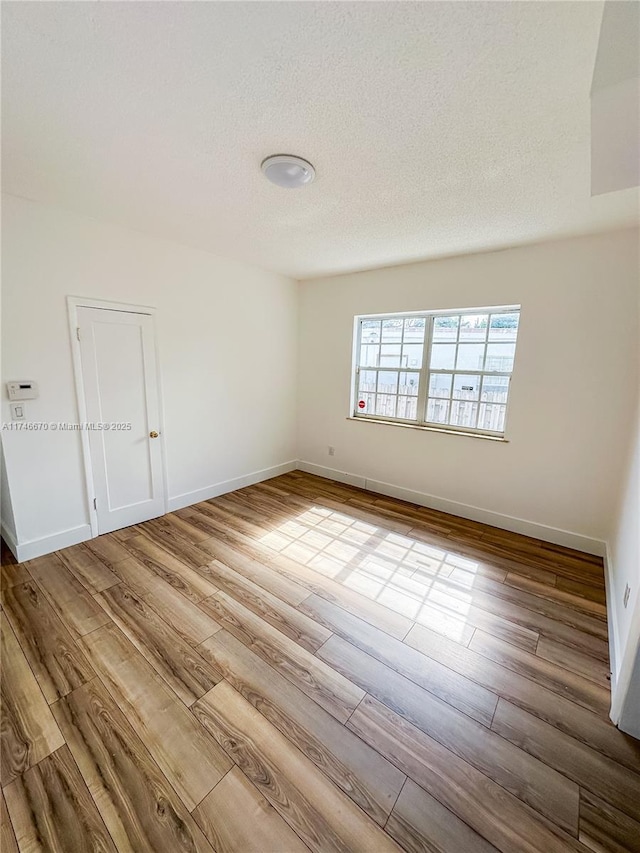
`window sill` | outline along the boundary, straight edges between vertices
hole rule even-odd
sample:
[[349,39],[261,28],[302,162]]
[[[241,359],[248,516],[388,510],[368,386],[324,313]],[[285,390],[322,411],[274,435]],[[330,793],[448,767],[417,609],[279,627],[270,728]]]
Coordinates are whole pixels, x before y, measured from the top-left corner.
[[396,427],[401,427],[416,430],[426,431],[449,435],[453,435],[504,443],[509,443],[509,440],[504,437],[451,429],[442,429],[437,427],[418,424],[413,424],[401,422],[394,422],[382,419],[348,416],[346,420],[355,421],[361,423],[368,423],[379,424]]

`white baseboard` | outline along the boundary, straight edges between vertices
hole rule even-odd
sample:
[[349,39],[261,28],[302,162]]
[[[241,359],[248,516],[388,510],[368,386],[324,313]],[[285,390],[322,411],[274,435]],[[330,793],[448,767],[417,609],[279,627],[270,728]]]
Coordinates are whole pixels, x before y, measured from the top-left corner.
[[[613,709],[613,698],[616,693],[620,663],[620,642],[617,628],[618,624],[616,598],[614,594],[613,567],[609,543],[605,542],[604,566],[608,637],[611,679],[610,683]],[[613,713],[612,720],[617,724],[618,720],[613,720]]]
[[89,523],[42,538],[18,543],[14,541],[13,545],[5,538],[18,562],[23,562],[74,545],[92,538],[92,532]]
[[211,485],[207,487],[172,497],[168,501],[168,511],[171,512],[232,491],[269,479],[296,469],[298,463],[293,460],[282,464],[264,469],[236,478]]
[[[19,563],[92,539],[91,525],[86,524],[35,540],[18,542],[14,534],[2,523],[2,536]],[[293,460],[283,464],[251,473],[241,477],[215,484],[205,488],[170,498],[168,502],[168,512],[241,488],[297,469],[297,462]]]
[[436,496],[337,470],[300,460],[297,465],[300,470],[330,479],[356,486],[374,492],[500,528],[598,556],[605,556],[605,542],[570,531],[560,529]]
[[366,478],[315,464],[303,461],[298,461],[297,468],[302,471],[343,483],[355,486],[363,489],[367,488],[366,484],[367,482]]

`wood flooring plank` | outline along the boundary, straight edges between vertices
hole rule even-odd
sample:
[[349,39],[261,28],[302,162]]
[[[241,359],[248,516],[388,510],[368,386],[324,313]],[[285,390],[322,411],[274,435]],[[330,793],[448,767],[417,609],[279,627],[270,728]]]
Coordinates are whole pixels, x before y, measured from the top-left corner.
[[[467,632],[476,628],[487,631],[513,645],[528,651],[535,651],[539,637],[538,630],[529,625],[521,624],[500,614],[475,604],[477,595],[448,586],[446,577],[435,581],[423,591],[418,589],[413,592],[407,589],[407,603],[399,602],[399,610],[416,622],[466,644]],[[395,607],[395,601],[388,601],[389,606]],[[402,587],[402,581],[396,580],[396,584]],[[500,609],[499,603],[495,607],[496,611]]]
[[587,566],[584,561],[567,562],[554,559],[552,554],[545,556],[543,551],[535,554],[529,554],[498,546],[488,541],[483,538],[480,544],[486,559],[493,561],[500,560],[499,564],[504,565],[503,561],[508,560],[516,570],[528,567],[535,570],[530,576],[540,579],[537,575],[538,570],[542,569],[552,572],[556,575],[583,582],[587,579],[590,584],[604,588],[604,578],[602,567]]
[[199,803],[231,767],[231,761],[210,736],[205,732],[182,702],[175,696],[131,643],[123,636],[118,627],[112,624],[95,631],[81,640],[91,662],[100,675],[106,687],[190,812]]
[[527,803],[568,832],[577,834],[578,820],[578,787],[537,759],[509,743],[481,724],[476,722],[339,637],[333,636],[318,652],[319,657],[380,701],[404,717],[437,741]]
[[606,607],[603,601],[594,601],[557,586],[552,586],[540,583],[529,578],[509,572],[505,580],[505,585],[546,598],[558,604],[601,619],[606,621]]
[[468,648],[537,683],[606,718],[610,707],[611,700],[609,688],[599,685],[528,652],[523,651],[484,632],[477,630]]
[[32,578],[25,563],[19,564],[15,562],[5,563],[0,567],[0,590],[4,591],[17,584],[28,582]]
[[280,575],[266,560],[262,561],[257,560],[238,549],[210,538],[202,542],[202,547],[207,549],[211,559],[222,563],[294,607],[308,596],[309,590],[304,586]]
[[122,583],[96,595],[96,598],[123,633],[153,667],[185,705],[190,705],[220,680],[220,675],[174,630],[160,617],[144,598],[138,596]]
[[317,853],[347,853],[377,853],[398,852],[400,848],[340,790],[228,683],[223,681],[194,705],[194,711],[203,725],[232,756],[235,762],[308,847]]
[[110,622],[108,615],[100,608],[86,589],[60,560],[56,555],[50,555],[27,562],[29,571],[46,595],[60,619],[74,637],[82,636]]
[[157,579],[155,584],[143,595],[145,603],[186,642],[193,646],[198,645],[221,629],[221,625],[195,604],[186,598],[163,580]]
[[129,557],[129,553],[117,539],[111,534],[104,534],[89,540],[82,544],[100,561],[107,567],[111,567],[121,561]]
[[537,656],[567,669],[593,682],[610,691],[610,669],[609,664],[580,652],[573,648],[541,636],[536,652]]
[[227,493],[210,500],[209,503],[220,507],[232,514],[260,527],[271,526],[274,522],[269,515],[268,509],[263,502],[258,509],[252,505],[250,498],[251,493],[249,490],[249,500],[247,500],[247,495],[241,491]]
[[495,853],[496,848],[471,828],[437,800],[411,780],[407,779],[385,829],[408,853],[452,853],[452,851],[464,851],[464,853]]
[[[208,535],[209,539],[202,540],[199,544],[199,548],[208,553],[205,543],[213,539],[222,543],[245,549],[250,556],[255,556],[259,549],[260,535],[254,537],[246,535],[233,527],[220,517],[220,513],[216,513],[216,509],[205,504],[198,504],[188,508],[181,517],[187,522]],[[266,530],[260,531],[266,535],[270,531]]]
[[0,850],[4,853],[19,853],[15,836],[6,805],[4,796],[0,789]]
[[[408,534],[413,524],[408,520],[401,520],[370,509],[352,504],[348,505],[344,502],[339,502],[325,495],[317,495],[313,497],[306,497],[299,494],[289,494],[283,497],[280,493],[276,499],[281,508],[284,505],[290,508],[294,517],[310,510],[320,507],[326,510],[339,522],[343,521],[349,524],[356,521],[371,525],[378,533],[393,532],[404,534]],[[256,484],[255,491],[263,497],[271,495],[268,489],[273,488],[264,483]]]
[[[143,523],[144,534],[157,543],[164,549],[183,564],[194,570],[207,565],[208,559],[207,553],[201,550],[199,546],[176,535],[175,530],[160,519],[156,519]],[[131,541],[127,540],[126,545]]]
[[200,605],[243,643],[342,723],[346,721],[364,695],[364,691],[340,674],[257,616],[234,599],[221,592]]
[[597,853],[640,853],[640,823],[634,820],[591,793],[581,790],[579,839],[587,847]]
[[313,594],[300,605],[300,609],[343,638],[417,684],[485,725],[490,725],[497,702],[497,696],[474,682],[459,675],[447,667],[413,649],[332,603]]
[[249,537],[258,539],[270,528],[263,518],[259,524],[254,520],[250,520],[246,517],[246,513],[238,513],[236,508],[226,503],[223,496],[205,501],[197,505],[196,511],[208,516],[222,525]]
[[[606,624],[597,619],[589,620],[589,632],[561,622],[554,618],[540,614],[522,606],[498,598],[492,595],[480,592],[473,595],[474,605],[468,609],[474,612],[478,609],[523,628],[566,644],[603,661],[608,661],[609,656]],[[498,635],[487,620],[484,624],[474,618],[474,625],[482,629]],[[589,617],[581,617],[583,622]],[[536,652],[535,648],[527,650]]]
[[118,542],[123,543],[128,539],[138,535],[144,535],[142,525],[134,525],[111,532],[112,537]]
[[640,819],[640,776],[627,769],[505,700],[500,699],[492,725],[492,730],[573,781],[582,788],[597,794],[601,798],[636,820]]
[[153,571],[144,563],[131,555],[127,559],[114,564],[112,571],[117,577],[119,581],[125,584],[138,595],[144,595],[154,589],[158,584],[165,583],[172,589],[176,589],[177,594],[181,594],[175,585],[170,584]]
[[588,583],[557,576],[556,587],[560,590],[566,591],[580,597],[606,605],[606,593],[604,588],[599,586],[594,586]]
[[612,723],[518,674],[421,626],[415,626],[404,639],[407,644],[473,680],[566,733],[635,771],[640,771],[640,742],[618,730]]
[[283,819],[268,801],[238,768],[234,766],[194,811],[194,817],[218,853],[308,853],[309,849]]
[[5,591],[3,598],[5,611],[23,651],[46,699],[49,704],[89,680],[95,675],[86,658],[60,620],[34,580],[27,583],[17,585]]
[[476,563],[478,574],[490,576],[490,572],[485,572],[485,567],[501,570],[505,575],[510,572],[553,586],[556,582],[557,575],[550,569],[542,568],[539,564],[523,563],[504,554],[499,555],[484,550],[481,541],[463,541],[454,536],[443,538],[423,530],[418,527],[412,527],[408,535],[437,547],[447,549],[450,553],[463,557]]
[[95,679],[55,704],[52,710],[95,803],[120,853],[156,853],[167,849],[175,853],[214,853],[180,799],[159,769],[125,717],[100,681]]
[[276,556],[269,559],[269,565],[286,577],[306,587],[309,591],[336,603],[344,609],[375,625],[387,633],[400,639],[404,637],[413,624],[411,619],[355,591],[333,579],[284,557]]
[[3,787],[63,745],[64,741],[32,671],[5,614],[0,612],[2,648],[2,677],[0,681],[1,711],[0,739],[1,747],[0,781]]
[[82,543],[56,552],[56,555],[83,586],[91,593],[99,592],[118,582],[118,578],[105,563],[99,560],[86,546]]
[[303,612],[283,602],[279,598],[218,561],[214,560],[210,566],[218,584],[229,596],[234,598],[261,618],[309,651],[313,652],[328,639],[332,632],[319,624]]
[[385,823],[404,781],[405,776],[385,759],[365,744],[331,715],[226,631],[221,631],[201,646],[202,653],[207,656],[230,684],[357,804],[367,814],[381,825]]
[[99,814],[67,746],[64,745],[8,785],[4,790],[7,805],[15,831],[18,846],[21,853],[40,851],[44,853],[116,853],[116,849]]
[[[570,606],[568,602],[560,602],[551,598],[548,594],[542,594],[538,591],[530,591],[509,583],[497,583],[491,579],[474,577],[472,583],[472,595],[478,606],[485,607],[490,600],[496,612],[502,612],[503,605],[492,600],[498,598],[511,605],[516,605],[518,609],[522,608],[528,610],[562,626],[567,626],[607,641],[607,632],[606,619],[601,612],[590,612]],[[550,590],[556,589],[540,583],[541,589]],[[454,581],[456,573],[454,572],[449,582]],[[534,582],[528,581],[529,586]],[[510,607],[507,612],[512,612]]]
[[124,544],[127,551],[157,575],[162,578],[186,597],[192,601],[197,602],[215,593],[217,588],[194,570],[146,535],[141,535],[127,540]]
[[181,518],[174,512],[155,520],[164,527],[164,529],[171,533],[176,537],[189,544],[198,546],[198,543],[204,539],[208,538],[208,534],[198,530]]
[[416,727],[407,720],[368,695],[346,725],[391,761],[454,814],[503,853],[557,853],[569,851],[585,851],[583,847],[519,799]]

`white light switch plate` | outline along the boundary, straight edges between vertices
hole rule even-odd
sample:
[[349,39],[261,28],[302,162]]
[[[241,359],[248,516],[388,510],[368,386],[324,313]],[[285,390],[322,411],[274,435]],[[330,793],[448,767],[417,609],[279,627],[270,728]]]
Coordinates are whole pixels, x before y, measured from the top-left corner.
[[10,406],[11,413],[11,417],[12,421],[22,421],[26,420],[25,407],[24,403],[11,403]]

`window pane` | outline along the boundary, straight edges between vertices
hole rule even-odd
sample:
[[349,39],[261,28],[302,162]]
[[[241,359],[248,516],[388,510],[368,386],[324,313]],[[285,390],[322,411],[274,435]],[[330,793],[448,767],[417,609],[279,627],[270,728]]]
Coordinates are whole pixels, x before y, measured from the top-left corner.
[[396,397],[391,395],[378,394],[376,397],[376,405],[375,414],[385,417],[396,417]]
[[493,402],[506,403],[509,385],[509,378],[505,377],[485,376],[483,380],[481,400],[487,402]]
[[379,345],[361,345],[360,364],[361,367],[373,367],[378,366],[379,354]]
[[404,322],[404,344],[417,343],[423,343],[425,334],[425,317],[420,318],[407,318]]
[[492,315],[490,320],[489,337],[489,341],[516,341],[519,321],[519,312],[513,313]]
[[435,316],[433,324],[433,342],[439,342],[456,341],[458,330],[459,316]]
[[506,407],[502,405],[481,403],[480,408],[478,424],[479,429],[503,432],[504,428],[505,415]]
[[438,399],[433,399],[429,398],[427,409],[427,421],[434,423],[439,423],[444,424],[448,423],[449,405],[449,401]]
[[400,373],[399,384],[399,393],[407,395],[418,395],[419,385],[419,374],[415,373],[406,373]]
[[386,372],[388,371],[380,371],[378,374],[378,388],[377,386],[378,393],[387,394],[396,394],[398,387],[398,373],[394,371]]
[[457,374],[454,378],[453,387],[453,398],[463,400],[478,400],[480,384],[481,377],[472,375]]
[[405,419],[416,420],[417,418],[417,397],[399,396],[397,406],[397,417]]
[[460,322],[460,341],[471,342],[477,342],[484,341],[486,338],[489,315],[462,315]]
[[453,425],[471,428],[475,428],[476,422],[477,403],[462,401],[453,401],[451,405],[451,417],[449,423]]
[[402,319],[392,318],[382,320],[382,343],[400,343],[402,339],[403,323]]
[[453,369],[454,365],[456,346],[449,344],[435,344],[432,346],[430,367],[433,369]]
[[380,361],[380,367],[400,367],[401,365],[400,360],[401,348],[400,344],[384,344],[381,346]]
[[369,343],[376,343],[380,342],[380,320],[362,320],[362,329],[361,342],[362,344]]
[[361,370],[359,376],[359,390],[361,393],[368,392],[375,392],[376,386],[377,372],[375,371]]
[[452,376],[448,374],[431,374],[429,388],[429,397],[449,398],[451,395]]
[[485,370],[490,371],[512,372],[513,364],[515,352],[515,343],[508,343],[502,344],[490,343],[487,347],[487,353]]
[[483,370],[485,344],[471,344],[467,343],[458,345],[458,353],[457,357],[456,368],[460,370]]
[[373,414],[375,410],[375,394],[371,393],[360,393],[356,402],[356,411],[360,414]]
[[422,366],[423,350],[423,346],[413,344],[409,345],[405,344],[402,350],[402,366],[407,367],[419,368]]

